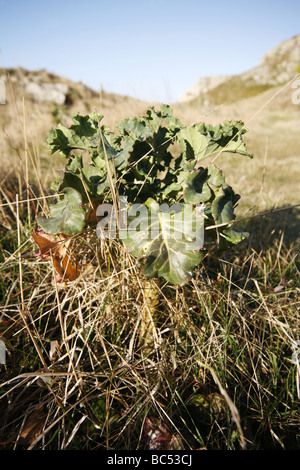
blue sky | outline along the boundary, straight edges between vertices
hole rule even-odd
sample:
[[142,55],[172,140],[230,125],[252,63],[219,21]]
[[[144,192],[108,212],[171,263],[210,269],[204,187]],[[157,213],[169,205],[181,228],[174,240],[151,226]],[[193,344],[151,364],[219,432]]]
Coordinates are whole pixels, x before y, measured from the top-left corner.
[[76,81],[81,81],[97,91],[102,84],[104,90],[148,100],[155,100],[172,103],[202,76],[234,74],[243,72],[257,65],[262,56],[281,42],[300,32],[300,0],[257,0],[247,1],[239,0],[215,1],[177,0],[71,0],[0,0],[0,67],[23,67],[29,70],[45,69]]

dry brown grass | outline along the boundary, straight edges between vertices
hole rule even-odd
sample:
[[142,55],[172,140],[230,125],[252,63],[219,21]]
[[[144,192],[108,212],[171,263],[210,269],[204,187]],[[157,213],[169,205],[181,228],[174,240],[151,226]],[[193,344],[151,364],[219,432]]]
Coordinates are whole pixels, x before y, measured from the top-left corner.
[[251,225],[252,237],[246,245],[218,259],[211,256],[196,273],[191,283],[184,287],[159,285],[160,299],[157,308],[155,349],[146,352],[139,342],[139,329],[145,298],[139,268],[119,245],[101,247],[93,230],[77,238],[75,254],[88,263],[82,275],[65,289],[53,282],[54,274],[50,263],[38,262],[34,257],[30,228],[16,222],[10,234],[2,237],[1,289],[3,302],[1,309],[1,335],[7,347],[7,364],[1,367],[0,401],[1,417],[1,446],[5,449],[140,449],[148,446],[143,431],[146,420],[158,420],[169,429],[168,440],[161,436],[159,443],[165,451],[171,440],[176,448],[190,449],[295,448],[299,443],[298,424],[299,371],[291,359],[299,332],[299,274],[294,251],[282,243],[283,232],[274,233],[274,220],[265,219],[263,232],[267,229],[268,239],[262,237],[260,222]]

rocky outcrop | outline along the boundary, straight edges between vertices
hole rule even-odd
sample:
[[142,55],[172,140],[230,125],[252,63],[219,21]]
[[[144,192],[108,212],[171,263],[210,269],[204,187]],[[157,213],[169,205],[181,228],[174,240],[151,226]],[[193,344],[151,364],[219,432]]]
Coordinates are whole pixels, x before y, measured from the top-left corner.
[[245,81],[252,80],[259,85],[272,85],[274,86],[282,84],[293,78],[298,70],[300,63],[300,35],[297,35],[281,44],[269,52],[260,60],[260,64],[256,67],[240,75]]
[[65,104],[67,96],[68,90],[68,85],[61,83],[40,83],[29,81],[25,86],[25,94],[30,96],[35,101],[40,102],[44,102],[48,101],[53,103],[59,106]]
[[[48,72],[46,70],[32,71],[28,71],[20,67],[15,69],[0,69],[0,77],[1,83],[5,83],[7,85],[9,82],[13,85],[14,91],[18,96],[24,96],[32,100],[33,102],[42,103],[46,102],[61,106],[67,103],[69,96],[73,89],[73,82]],[[74,84],[79,90],[79,84]]]
[[259,65],[239,75],[223,77],[204,77],[200,78],[199,82],[182,95],[180,99],[181,102],[188,101],[200,97],[203,104],[210,104],[212,90],[216,90],[224,85],[228,82],[229,87],[231,82],[237,83],[237,79],[241,85],[252,89],[255,87],[258,92],[266,87],[275,86],[285,83],[293,78],[296,74],[300,72],[300,35],[296,35],[265,54],[260,61]]

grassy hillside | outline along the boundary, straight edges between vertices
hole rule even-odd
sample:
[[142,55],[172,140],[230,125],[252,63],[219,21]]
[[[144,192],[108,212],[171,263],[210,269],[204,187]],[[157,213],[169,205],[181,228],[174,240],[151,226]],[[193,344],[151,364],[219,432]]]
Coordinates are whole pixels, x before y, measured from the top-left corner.
[[[0,274],[0,337],[6,348],[6,364],[0,363],[0,448],[4,450],[17,449],[75,450],[202,449],[214,450],[267,449],[298,449],[300,444],[299,423],[300,378],[296,352],[299,335],[299,264],[296,245],[299,232],[299,209],[287,210],[250,219],[246,225],[251,237],[242,244],[220,256],[214,251],[208,255],[187,286],[180,287],[158,282],[159,293],[153,350],[145,352],[139,341],[141,313],[147,304],[147,295],[140,269],[121,245],[100,243],[94,230],[87,230],[75,239],[72,250],[84,266],[82,275],[65,286],[56,283],[52,263],[36,258],[37,247],[32,238],[36,213],[47,209],[49,182],[63,162],[57,157],[50,157],[45,140],[51,126],[61,121],[67,123],[72,113],[97,111],[104,114],[106,124],[112,127],[122,118],[144,113],[146,103],[104,93],[100,96],[72,83],[72,100],[59,108],[50,103],[36,103],[21,94],[15,83],[7,87],[7,104],[0,106],[1,181]],[[266,90],[256,96],[214,110],[201,108],[195,103],[174,105],[174,113],[185,123],[202,121],[216,123],[229,119],[244,119],[249,130],[245,139],[254,159],[246,161],[233,155],[222,156],[217,162],[224,170],[228,181],[242,197],[236,214],[241,217],[299,203],[299,108],[291,103],[291,88]]]
[[189,104],[192,106],[196,106],[202,103],[209,102],[211,106],[217,106],[224,104],[233,103],[242,99],[246,99],[258,95],[271,88],[275,87],[271,85],[258,85],[253,81],[249,80],[246,82],[241,76],[237,75],[229,78],[225,81],[216,87],[212,89],[207,91],[206,95],[199,95],[199,97],[193,99]]
[[235,156],[220,156],[220,165],[224,168],[231,183],[243,196],[240,207],[245,211],[251,209],[255,211],[299,203],[300,195],[298,182],[300,178],[299,161],[299,151],[300,147],[299,134],[300,117],[298,105],[292,103],[292,94],[295,90],[290,84],[284,87],[275,87],[251,98],[243,99],[231,104],[226,104],[215,107],[205,107],[196,103],[190,105],[183,103],[176,106],[175,111],[181,119],[189,123],[200,121],[216,124],[227,119],[241,119],[249,130],[244,139],[254,155],[254,159],[245,165],[243,161]]

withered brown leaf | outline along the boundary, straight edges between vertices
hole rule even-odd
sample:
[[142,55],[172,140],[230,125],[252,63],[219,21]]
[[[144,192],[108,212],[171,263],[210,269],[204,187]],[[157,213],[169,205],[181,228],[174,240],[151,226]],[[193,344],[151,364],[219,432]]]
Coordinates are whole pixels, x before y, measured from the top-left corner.
[[41,433],[44,427],[46,419],[46,416],[44,412],[44,404],[39,404],[32,413],[28,415],[26,421],[19,438],[19,443],[22,445],[30,445]]
[[180,436],[176,432],[172,432],[165,422],[159,419],[154,417],[147,417],[144,424],[143,429],[142,436],[142,440],[148,450],[179,450],[183,449],[183,444]]
[[39,249],[38,253],[35,253],[35,256],[44,260],[51,260],[54,268],[57,273],[56,282],[66,282],[75,280],[80,274],[80,270],[77,262],[74,256],[70,252],[70,248],[73,238],[60,234],[55,236],[48,234],[41,230],[35,229],[32,234],[32,236]]

